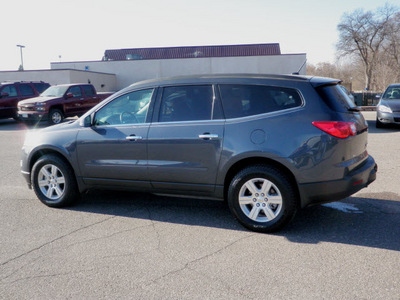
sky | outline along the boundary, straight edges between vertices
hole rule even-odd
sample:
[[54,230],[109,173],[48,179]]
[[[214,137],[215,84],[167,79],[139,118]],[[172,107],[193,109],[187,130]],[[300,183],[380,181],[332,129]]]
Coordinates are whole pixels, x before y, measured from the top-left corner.
[[0,71],[17,70],[21,63],[20,48],[15,45],[23,45],[24,70],[50,69],[50,62],[91,61],[101,60],[106,49],[191,46],[279,43],[282,54],[307,53],[307,63],[335,62],[335,46],[338,40],[337,27],[344,13],[350,13],[359,8],[373,11],[387,3],[400,7],[400,0],[337,0],[333,1],[319,0],[197,0],[68,0],[3,0],[0,21],[1,34],[0,45]]

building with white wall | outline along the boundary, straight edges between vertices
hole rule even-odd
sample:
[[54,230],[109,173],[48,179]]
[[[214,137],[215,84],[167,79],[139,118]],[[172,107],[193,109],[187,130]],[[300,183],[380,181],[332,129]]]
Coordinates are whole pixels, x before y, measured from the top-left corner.
[[265,74],[287,74],[298,73],[302,75],[306,75],[306,54],[281,54],[279,43],[260,44],[238,45],[178,47],[120,49],[106,50],[103,59],[98,61],[55,62],[51,63],[51,70],[17,71],[0,71],[0,82],[9,80],[22,81],[45,81],[52,85],[70,83],[92,83],[98,91],[103,92],[116,91],[142,80],[164,77],[187,75],[216,74],[235,74],[242,73]]
[[281,54],[279,44],[252,44],[250,45],[208,46],[188,47],[146,48],[106,50],[102,61],[69,62],[57,62],[51,63],[51,70],[64,69],[70,69],[115,74],[117,79],[117,90],[121,89],[133,83],[143,80],[155,78],[185,75],[237,73],[274,74],[287,74],[298,73],[304,75],[306,71],[306,54]]

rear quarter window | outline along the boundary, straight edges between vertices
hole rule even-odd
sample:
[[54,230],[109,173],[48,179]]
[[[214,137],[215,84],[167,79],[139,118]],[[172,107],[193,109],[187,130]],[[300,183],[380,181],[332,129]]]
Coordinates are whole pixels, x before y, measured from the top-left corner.
[[303,102],[297,90],[289,88],[278,87],[258,85],[250,85],[225,84],[219,85],[219,89],[226,118],[237,118],[261,114],[288,109],[302,106]]
[[333,110],[339,112],[348,112],[349,108],[353,108],[356,106],[353,102],[348,96],[339,86],[340,85],[334,84],[336,85],[330,85],[319,87],[318,86],[317,91],[320,96],[329,107]]

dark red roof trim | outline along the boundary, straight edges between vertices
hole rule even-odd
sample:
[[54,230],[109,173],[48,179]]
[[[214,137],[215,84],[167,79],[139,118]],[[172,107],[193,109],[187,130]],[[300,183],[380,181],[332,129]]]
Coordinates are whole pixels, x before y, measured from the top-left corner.
[[237,45],[207,46],[176,47],[158,48],[144,48],[124,49],[106,50],[103,60],[125,60],[172,59],[192,58],[211,57],[224,57],[247,56],[256,56],[277,55],[281,54],[279,43],[274,43],[270,44],[259,44]]

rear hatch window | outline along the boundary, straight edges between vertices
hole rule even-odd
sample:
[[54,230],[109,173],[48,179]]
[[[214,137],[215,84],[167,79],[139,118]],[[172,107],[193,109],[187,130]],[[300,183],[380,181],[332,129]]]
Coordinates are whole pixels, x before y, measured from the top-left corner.
[[317,88],[317,90],[321,97],[332,110],[339,112],[348,112],[355,108],[356,106],[352,100],[348,96],[339,86],[340,85],[334,84],[336,85],[328,85]]

